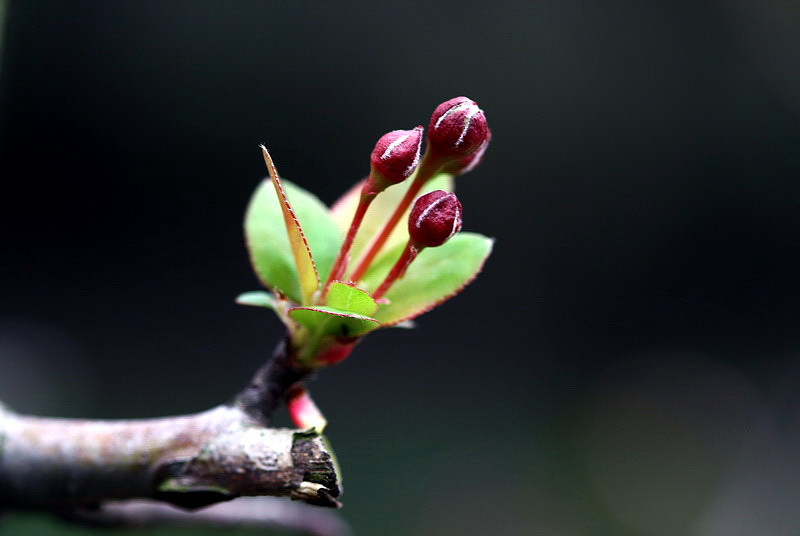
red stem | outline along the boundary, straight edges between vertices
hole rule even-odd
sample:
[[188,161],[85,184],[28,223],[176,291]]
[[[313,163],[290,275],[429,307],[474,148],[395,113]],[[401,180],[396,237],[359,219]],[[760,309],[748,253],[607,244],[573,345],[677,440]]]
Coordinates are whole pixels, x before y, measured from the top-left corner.
[[394,212],[379,233],[372,241],[366,251],[361,257],[356,267],[350,275],[351,281],[359,281],[363,276],[367,269],[387,240],[403,215],[409,207],[425,183],[433,177],[440,169],[441,165],[430,166],[427,159],[423,158],[419,166],[417,174],[405,195],[396,208]]
[[383,296],[389,290],[393,283],[402,277],[405,273],[408,267],[422,249],[423,248],[414,246],[410,240],[401,255],[377,290],[372,294],[373,298],[377,300]]
[[323,289],[322,297],[324,298],[331,283],[342,278],[346,269],[348,257],[359,228],[363,220],[367,210],[376,194],[366,194],[362,193],[350,226]]

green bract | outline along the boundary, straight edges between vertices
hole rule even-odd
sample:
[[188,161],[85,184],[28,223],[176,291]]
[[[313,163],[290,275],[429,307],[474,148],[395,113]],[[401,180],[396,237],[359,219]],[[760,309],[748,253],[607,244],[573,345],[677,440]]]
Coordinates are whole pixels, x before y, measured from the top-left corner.
[[351,337],[363,335],[379,327],[380,322],[372,317],[378,308],[377,304],[368,293],[353,286],[338,282],[333,282],[326,297],[326,305],[311,307],[297,307],[289,310],[289,316],[299,324],[307,328],[313,333],[319,336]]
[[326,304],[331,307],[349,311],[359,314],[370,316],[374,315],[378,307],[376,301],[366,292],[352,285],[339,282],[335,282],[331,284],[326,297]]
[[318,337],[329,336],[346,338],[363,335],[379,327],[380,323],[376,319],[332,307],[322,306],[315,307],[302,307],[294,308],[289,311],[289,316],[299,324],[307,328]]

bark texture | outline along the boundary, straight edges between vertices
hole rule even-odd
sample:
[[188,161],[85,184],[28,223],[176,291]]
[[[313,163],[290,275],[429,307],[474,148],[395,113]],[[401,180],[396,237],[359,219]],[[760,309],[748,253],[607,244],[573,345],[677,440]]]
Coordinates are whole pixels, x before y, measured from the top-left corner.
[[6,508],[58,508],[96,505],[111,499],[152,498],[188,508],[196,508],[241,496],[285,496],[327,506],[336,506],[339,489],[334,459],[322,436],[314,432],[267,428],[255,423],[237,407],[221,406],[209,411],[193,415],[142,420],[108,421],[57,419],[17,415],[5,409],[0,414],[0,505]]
[[244,389],[229,402],[202,413],[153,419],[106,421],[50,418],[20,415],[0,404],[0,511],[12,509],[47,509],[55,511],[83,510],[100,507],[104,502],[125,499],[152,499],[188,509],[195,509],[242,496],[283,496],[317,505],[339,507],[340,479],[334,456],[324,437],[315,431],[271,428],[272,414],[283,401],[287,392],[307,377],[308,371],[296,368],[284,341]]

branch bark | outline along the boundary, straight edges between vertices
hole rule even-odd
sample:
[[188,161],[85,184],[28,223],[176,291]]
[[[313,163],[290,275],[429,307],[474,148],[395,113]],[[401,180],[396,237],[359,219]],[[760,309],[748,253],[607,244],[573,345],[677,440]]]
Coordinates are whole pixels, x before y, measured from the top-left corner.
[[318,505],[339,507],[340,479],[334,456],[324,437],[314,431],[270,428],[272,417],[287,391],[306,378],[308,372],[294,366],[284,341],[242,392],[227,403],[198,414],[151,419],[110,421],[49,418],[19,415],[0,405],[0,509],[84,509],[97,507],[106,501],[121,499],[153,499],[189,509],[197,508],[243,496],[285,496]]
[[63,516],[67,520],[98,528],[135,527],[144,528],[167,526],[207,526],[235,528],[247,526],[300,531],[313,536],[349,536],[349,527],[333,511],[271,497],[243,497],[233,501],[215,504],[199,511],[185,511],[164,503],[145,500],[133,500],[105,503],[102,509],[75,509]]

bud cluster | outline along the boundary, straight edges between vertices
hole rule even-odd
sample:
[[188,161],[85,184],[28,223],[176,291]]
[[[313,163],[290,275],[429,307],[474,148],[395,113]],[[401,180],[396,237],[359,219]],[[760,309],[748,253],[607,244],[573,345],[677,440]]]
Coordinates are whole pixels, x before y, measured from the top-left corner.
[[[480,162],[491,138],[484,113],[473,100],[458,96],[436,107],[426,127],[390,131],[379,138],[370,155],[370,172],[359,188],[352,189],[328,215],[318,209],[318,200],[307,194],[301,205],[308,214],[317,214],[310,234],[305,233],[266,147],[261,147],[270,178],[254,194],[244,226],[253,265],[262,281],[273,290],[271,296],[242,295],[240,302],[273,308],[289,329],[292,359],[298,367],[312,370],[344,360],[361,337],[372,330],[410,320],[460,291],[479,271],[491,248],[491,239],[472,233],[460,237],[444,248],[427,253],[413,269],[414,276],[395,286],[423,250],[443,246],[461,230],[463,210],[455,194],[441,189],[432,191],[431,180],[441,174],[460,175],[473,169]],[[324,428],[324,420],[305,391],[298,388],[287,400],[292,418],[302,427]],[[383,224],[372,219],[362,226],[373,201],[391,186],[406,182],[405,186],[383,197]],[[339,238],[340,215],[354,207],[352,219],[334,259],[328,246]],[[362,248],[353,249],[361,227],[375,231]],[[400,249],[395,231],[405,217],[407,228],[407,243]],[[275,233],[275,225],[282,220],[289,243]],[[275,191],[277,206],[262,194],[265,188]],[[389,243],[399,257],[395,260],[383,253]],[[323,281],[317,268],[330,265]],[[317,263],[311,251],[324,252]],[[351,267],[351,251],[360,252]],[[451,176],[439,181],[450,185]],[[428,133],[423,153],[423,134]],[[293,263],[294,269],[287,270],[287,263]]]
[[436,107],[429,121],[427,145],[423,157],[419,157],[422,132],[421,126],[405,131],[393,131],[380,138],[371,155],[371,172],[362,189],[361,197],[348,233],[331,274],[330,281],[344,277],[350,249],[365,213],[375,195],[390,185],[399,183],[415,174],[405,195],[380,231],[373,239],[354,267],[349,277],[353,282],[361,279],[402,218],[427,182],[439,173],[462,174],[472,170],[481,160],[491,138],[484,112],[478,106],[474,101],[462,96],[448,100]]

